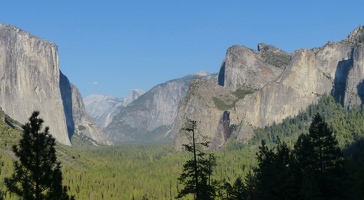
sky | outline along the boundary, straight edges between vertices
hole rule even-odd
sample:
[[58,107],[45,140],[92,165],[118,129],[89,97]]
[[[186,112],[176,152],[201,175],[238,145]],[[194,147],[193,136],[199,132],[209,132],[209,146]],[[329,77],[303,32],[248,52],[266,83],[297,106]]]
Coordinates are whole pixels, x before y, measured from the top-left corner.
[[277,0],[273,1],[251,0],[227,0],[223,1],[211,0],[157,0],[151,1],[129,0],[77,1],[73,0],[53,1],[36,0],[28,1],[13,0],[1,2],[0,23],[13,25],[43,39],[56,43],[58,47],[60,69],[80,91],[83,97],[93,94],[111,95],[119,98],[126,97],[131,89],[141,89],[146,91],[158,84],[201,71],[207,71],[211,73],[217,73],[229,47],[233,45],[242,45],[256,50],[258,43],[264,43],[272,45],[290,53],[301,48],[309,49],[325,45],[329,41],[337,42],[345,38],[356,28],[360,25],[364,25],[364,0],[349,0],[345,1],[333,0]]

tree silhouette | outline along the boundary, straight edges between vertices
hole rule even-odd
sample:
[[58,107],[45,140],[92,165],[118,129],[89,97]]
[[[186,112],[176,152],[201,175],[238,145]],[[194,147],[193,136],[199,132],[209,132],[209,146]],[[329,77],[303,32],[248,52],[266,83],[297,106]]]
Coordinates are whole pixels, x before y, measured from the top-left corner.
[[245,186],[241,177],[237,177],[234,182],[231,188],[230,195],[228,199],[231,200],[245,200],[246,198],[246,190]]
[[293,162],[293,158],[290,151],[287,146],[285,142],[280,142],[280,138],[277,138],[277,144],[276,151],[267,147],[263,140],[262,143],[257,154],[258,166],[255,170],[256,186],[256,191],[257,199],[297,199],[297,193],[295,189],[293,172],[291,169],[291,165]]
[[13,146],[13,151],[20,160],[14,161],[14,165],[15,169],[13,175],[9,178],[5,178],[5,184],[9,191],[18,195],[28,200],[63,200],[74,199],[74,197],[67,194],[67,187],[62,186],[62,175],[60,163],[57,161],[55,145],[55,139],[50,134],[47,126],[42,133],[41,131],[43,120],[38,117],[39,111],[34,111],[28,121],[23,127],[23,134],[18,146],[16,145]]
[[254,175],[251,171],[249,171],[246,176],[245,179],[245,199],[248,200],[255,200],[256,198],[256,185],[257,185],[255,176]]
[[[182,172],[178,179],[180,183],[184,184],[185,187],[182,190],[178,191],[178,196],[175,198],[181,198],[189,194],[193,194],[196,200],[210,200],[214,198],[216,190],[215,182],[212,182],[211,176],[213,172],[213,169],[216,165],[216,157],[212,154],[207,154],[201,151],[196,148],[195,135],[195,131],[196,121],[190,121],[192,128],[186,128],[187,131],[192,132],[192,144],[185,144],[183,145],[187,151],[193,153],[193,157],[184,164]],[[208,142],[203,143],[197,143],[208,148]]]
[[347,174],[344,162],[344,158],[335,136],[327,124],[322,118],[320,114],[316,114],[310,126],[308,135],[301,134],[298,139],[295,145],[296,166],[295,175],[300,187],[300,194],[303,199],[345,199],[346,190],[345,185],[347,178]]

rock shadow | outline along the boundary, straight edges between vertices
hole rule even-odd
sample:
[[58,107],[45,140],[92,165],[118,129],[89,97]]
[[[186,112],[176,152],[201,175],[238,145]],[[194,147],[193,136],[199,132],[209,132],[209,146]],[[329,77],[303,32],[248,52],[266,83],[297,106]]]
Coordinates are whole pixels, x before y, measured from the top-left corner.
[[70,142],[75,130],[75,126],[72,113],[73,113],[72,102],[72,89],[69,81],[67,77],[61,72],[60,73],[60,88],[61,96],[66,120],[68,135]]
[[333,87],[331,91],[332,96],[335,98],[336,102],[341,103],[339,104],[344,105],[345,95],[346,86],[348,77],[349,70],[351,69],[353,62],[353,61],[350,57],[350,59],[339,61],[336,69],[334,83]]
[[225,61],[224,61],[220,69],[218,77],[218,85],[223,86],[224,86],[225,71]]
[[357,92],[361,101],[361,105],[363,105],[364,101],[364,79],[362,80],[361,81],[357,86]]

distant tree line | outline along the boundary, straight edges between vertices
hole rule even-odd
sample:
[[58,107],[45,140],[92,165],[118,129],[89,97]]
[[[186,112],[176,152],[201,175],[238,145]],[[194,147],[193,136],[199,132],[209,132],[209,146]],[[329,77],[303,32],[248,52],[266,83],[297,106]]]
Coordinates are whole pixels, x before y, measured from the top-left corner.
[[[183,168],[179,181],[185,188],[179,191],[178,199],[189,194],[196,200],[210,199],[245,200],[257,199],[261,200],[270,199],[315,199],[319,200],[344,199],[364,199],[364,157],[363,126],[351,126],[364,121],[348,120],[356,117],[362,120],[363,109],[359,107],[349,111],[344,109],[341,105],[337,104],[332,96],[324,96],[318,105],[311,105],[306,112],[301,112],[296,118],[288,118],[281,124],[277,124],[258,131],[256,137],[251,141],[255,142],[260,137],[261,144],[256,155],[257,165],[243,179],[240,175],[232,182],[222,180],[213,182],[208,191],[200,191],[204,187],[196,185],[192,180],[204,180],[204,177],[213,175],[202,173],[204,167],[213,169],[216,164],[207,162],[207,154],[201,154],[205,159],[187,161]],[[197,162],[198,169],[202,172],[192,170],[193,162]],[[291,142],[289,146],[285,141],[281,141],[281,137]],[[191,145],[187,145],[186,150],[192,152]],[[331,119],[331,124],[326,123],[325,118]],[[297,138],[293,144],[292,138]],[[338,135],[341,141],[339,146]],[[345,146],[345,151],[340,146]],[[297,134],[300,130],[302,134]],[[194,178],[197,174],[199,178]]]

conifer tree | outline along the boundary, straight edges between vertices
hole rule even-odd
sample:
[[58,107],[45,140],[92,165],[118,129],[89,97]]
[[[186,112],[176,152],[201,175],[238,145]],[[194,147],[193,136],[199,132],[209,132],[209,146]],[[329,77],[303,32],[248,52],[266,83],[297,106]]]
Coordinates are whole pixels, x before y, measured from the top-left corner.
[[295,175],[298,182],[297,184],[300,189],[300,194],[303,199],[345,199],[345,181],[347,177],[346,169],[344,165],[344,158],[335,136],[327,124],[322,118],[320,114],[316,114],[310,126],[308,135],[301,135],[298,139],[295,145],[296,166]]
[[[192,144],[187,144],[183,145],[187,151],[193,153],[193,157],[184,164],[182,172],[178,179],[180,183],[184,184],[184,188],[178,192],[178,196],[175,198],[181,198],[186,196],[189,194],[193,194],[195,200],[210,200],[214,198],[216,191],[216,184],[212,180],[211,176],[216,165],[216,157],[212,154],[207,154],[201,151],[196,148],[195,135],[195,131],[196,121],[191,121],[193,127],[185,129],[186,130],[192,132]],[[208,142],[204,143],[199,143],[206,147],[208,146]]]
[[250,171],[249,171],[246,176],[245,179],[245,191],[244,189],[245,196],[245,200],[255,200],[256,198],[256,184],[257,186],[255,175]]
[[233,184],[231,188],[230,197],[227,199],[232,200],[245,200],[246,198],[246,191],[245,186],[241,177],[237,177]]
[[296,199],[297,195],[294,184],[295,183],[293,173],[291,169],[292,160],[292,156],[286,144],[280,142],[279,138],[277,138],[277,147],[276,151],[267,147],[264,141],[262,141],[262,145],[259,147],[259,151],[257,154],[258,166],[255,170],[256,186],[256,192],[257,199],[271,199],[269,200],[278,199],[276,200],[285,199]]
[[14,161],[14,167],[15,167],[13,175],[9,178],[5,178],[5,184],[9,191],[18,195],[28,200],[63,200],[74,199],[74,197],[70,197],[67,193],[67,187],[62,185],[62,173],[60,163],[57,161],[55,145],[55,140],[49,132],[49,128],[47,126],[42,133],[41,131],[43,120],[37,116],[39,116],[39,111],[34,111],[28,121],[23,127],[23,134],[19,144],[13,146],[13,151],[19,160]]

